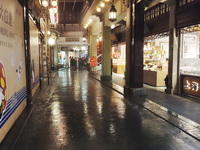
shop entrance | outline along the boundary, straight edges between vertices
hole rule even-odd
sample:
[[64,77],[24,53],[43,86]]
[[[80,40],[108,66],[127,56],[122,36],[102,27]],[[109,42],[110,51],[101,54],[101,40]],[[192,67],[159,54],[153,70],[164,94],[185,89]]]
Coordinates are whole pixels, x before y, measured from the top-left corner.
[[147,37],[145,38],[144,47],[144,59],[143,57],[144,63],[143,61],[144,69],[144,83],[155,87],[165,87],[165,79],[168,73],[168,62],[169,54],[168,56],[169,50],[169,37],[161,37],[157,38],[157,36],[150,36],[152,37]]
[[125,43],[123,43],[116,45],[112,46],[112,72],[116,74],[117,75],[119,75],[124,76],[125,74],[125,69],[126,53],[126,47]]

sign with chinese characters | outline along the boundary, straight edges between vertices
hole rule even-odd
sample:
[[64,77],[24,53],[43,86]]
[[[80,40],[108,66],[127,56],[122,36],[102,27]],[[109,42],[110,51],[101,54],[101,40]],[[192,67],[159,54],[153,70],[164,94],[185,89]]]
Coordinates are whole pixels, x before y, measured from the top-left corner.
[[183,75],[182,75],[182,89],[183,93],[191,95],[200,97],[200,77],[187,76]]
[[3,139],[15,121],[26,106],[26,98],[27,94],[26,85],[26,73],[25,62],[24,39],[24,29],[23,12],[23,8],[18,1],[14,0],[1,0],[0,3],[0,144]]
[[79,42],[80,41],[79,38],[65,38],[65,41],[68,42]]

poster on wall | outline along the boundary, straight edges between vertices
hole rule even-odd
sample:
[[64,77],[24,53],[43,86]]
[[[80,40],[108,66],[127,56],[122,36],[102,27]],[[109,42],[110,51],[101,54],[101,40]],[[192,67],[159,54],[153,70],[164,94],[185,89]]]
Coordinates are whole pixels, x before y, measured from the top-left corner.
[[0,119],[2,115],[6,105],[6,86],[7,88],[6,83],[6,76],[4,66],[2,62],[0,60]]
[[[17,1],[11,0],[5,1],[0,1],[0,132],[1,129],[15,112],[15,111],[21,104],[21,103],[25,101],[26,97],[26,78],[25,71],[26,73],[25,67],[24,44],[24,39],[23,16],[23,9]],[[16,114],[14,118],[17,118]],[[0,137],[0,141],[1,139],[3,137]],[[9,125],[11,124],[13,123],[9,123]]]
[[195,34],[184,34],[183,37],[183,58],[197,58],[198,56],[197,49],[198,49],[197,45],[198,47],[197,42],[197,35]]

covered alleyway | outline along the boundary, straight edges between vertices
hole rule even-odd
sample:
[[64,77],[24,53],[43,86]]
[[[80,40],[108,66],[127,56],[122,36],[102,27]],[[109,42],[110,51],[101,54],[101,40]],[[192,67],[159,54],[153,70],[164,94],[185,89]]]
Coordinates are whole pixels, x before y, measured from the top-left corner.
[[131,102],[115,91],[89,76],[87,71],[75,71],[63,69],[57,72],[51,73],[50,85],[45,84],[44,83],[40,94],[33,103],[33,105],[30,111],[25,110],[16,123],[15,123],[13,128],[23,120],[22,117],[26,118],[20,132],[11,136],[9,135],[14,133],[12,128],[9,134],[4,140],[0,148],[2,150],[6,149],[19,150],[175,150],[195,150],[200,149],[199,141],[157,116],[140,106]]

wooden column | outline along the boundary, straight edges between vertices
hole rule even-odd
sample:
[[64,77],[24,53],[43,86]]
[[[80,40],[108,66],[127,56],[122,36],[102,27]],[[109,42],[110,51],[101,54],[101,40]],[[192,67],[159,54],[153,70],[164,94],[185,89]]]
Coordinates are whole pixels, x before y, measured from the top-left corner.
[[172,94],[175,93],[177,94],[178,90],[177,86],[177,82],[178,66],[178,53],[179,55],[178,48],[178,37],[176,33],[175,18],[176,3],[174,3],[170,5],[170,12],[169,29],[169,56],[168,73],[168,85],[166,91],[166,93]]
[[126,37],[127,41],[126,54],[127,57],[126,62],[126,83],[124,88],[124,92],[126,96],[139,96],[141,97],[146,95],[143,88],[143,52],[144,32],[144,8],[142,4],[142,2],[136,3],[133,6],[132,1],[129,1],[129,7],[127,11],[127,33]]
[[26,78],[27,94],[27,106],[30,106],[32,102],[32,94],[31,77],[31,60],[30,43],[30,34],[29,17],[29,11],[28,2],[27,0],[23,0],[24,10],[24,29],[25,51],[25,59],[26,63],[25,61],[26,67]]

